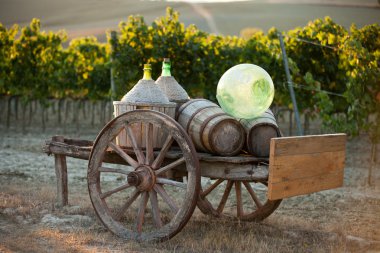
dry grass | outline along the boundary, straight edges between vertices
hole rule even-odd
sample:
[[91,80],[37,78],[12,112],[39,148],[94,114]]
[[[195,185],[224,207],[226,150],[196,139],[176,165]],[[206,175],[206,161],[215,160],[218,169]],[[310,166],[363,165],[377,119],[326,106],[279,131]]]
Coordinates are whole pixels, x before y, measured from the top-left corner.
[[[55,180],[38,178],[20,173],[11,174],[8,169],[0,170],[0,218],[0,252],[193,252],[315,252],[380,252],[380,193],[379,189],[380,177],[376,174],[375,185],[370,187],[363,184],[365,173],[365,157],[356,150],[367,150],[366,144],[354,142],[349,147],[348,152],[354,154],[348,157],[346,187],[338,190],[326,191],[305,196],[285,199],[277,211],[262,223],[240,223],[236,221],[211,218],[202,214],[197,209],[189,222],[181,232],[169,241],[157,244],[125,241],[113,235],[97,220],[88,195],[86,182],[81,174],[69,179],[69,204],[79,206],[74,214],[90,216],[94,221],[89,225],[78,223],[74,227],[48,226],[41,223],[42,217],[48,213],[58,217],[68,216],[68,209],[58,209],[53,205],[55,198]],[[69,167],[69,174],[74,172],[74,168]]]
[[[39,213],[47,208],[57,216],[65,214],[63,210],[54,210],[46,200],[53,200],[52,188],[48,185],[40,186],[41,192],[36,191],[35,186],[24,184],[24,187],[5,186],[6,194],[0,194],[1,208],[16,208],[16,214],[10,216],[4,215],[0,217],[6,220],[5,233],[0,242],[3,251],[30,252],[50,251],[59,252],[328,252],[342,247],[343,243],[342,235],[329,238],[333,233],[315,229],[318,221],[311,223],[299,218],[275,214],[262,223],[240,223],[235,221],[216,219],[205,216],[197,210],[183,231],[171,240],[160,244],[128,242],[122,240],[111,234],[98,222],[90,227],[77,227],[67,231],[56,228],[50,228],[39,225],[38,220],[43,216]],[[35,221],[27,225],[27,229],[12,218],[19,215],[32,216]],[[93,208],[80,208],[81,213],[94,217]],[[73,193],[70,197],[75,202],[84,197],[82,193],[78,194]]]

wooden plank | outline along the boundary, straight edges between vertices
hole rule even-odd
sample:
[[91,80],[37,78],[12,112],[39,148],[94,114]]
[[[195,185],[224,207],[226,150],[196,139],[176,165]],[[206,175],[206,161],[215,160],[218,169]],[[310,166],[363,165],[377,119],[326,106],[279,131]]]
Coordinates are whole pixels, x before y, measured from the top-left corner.
[[[216,162],[222,162],[236,164],[251,164],[264,163],[268,164],[270,159],[266,158],[260,158],[248,155],[242,155],[229,157],[219,156],[214,155],[207,153],[198,152],[197,154],[199,161]],[[176,159],[182,157],[182,151],[173,149],[167,152],[166,157],[166,158],[171,159]]]
[[306,154],[290,156],[280,156],[270,162],[271,170],[269,174],[269,179],[271,183],[276,183],[285,181],[289,181],[302,178],[311,177],[322,175],[328,173],[344,168],[345,160],[345,151],[338,151],[336,152],[326,152],[322,153]]
[[321,175],[313,177],[303,178],[298,179],[290,181],[285,181],[274,184],[269,183],[268,194],[268,199],[271,200],[282,199],[288,197],[296,196],[330,189],[340,187],[344,184],[343,183],[344,169],[340,169]]
[[343,185],[343,181],[345,157],[345,148],[346,134],[335,134],[333,135],[305,136],[301,137],[275,138],[271,139],[271,146],[269,166],[268,195],[268,199],[273,200],[316,192],[328,189],[339,187]]
[[68,144],[69,145],[73,145],[83,147],[92,147],[93,145],[93,141],[85,140],[76,139],[72,139],[64,138],[64,143]]
[[220,162],[208,162],[200,161],[201,176],[206,177],[222,179],[234,180],[257,181],[266,182],[268,179],[268,168],[266,165],[244,164],[239,164],[241,165],[236,164]]
[[284,156],[296,154],[310,154],[320,152],[324,152],[345,151],[346,134],[330,134],[328,135],[314,135],[298,137],[288,137],[272,138],[271,143],[271,155],[280,156]]
[[[88,160],[88,158],[93,145],[89,146],[86,145],[93,142],[85,140],[77,140],[73,139],[67,143],[65,138],[65,142],[59,142],[47,140],[42,148],[45,153],[50,154],[60,154],[71,157]],[[240,164],[244,163],[248,164],[255,164],[260,162],[269,163],[269,158],[260,158],[249,155],[242,155],[230,157],[217,156],[207,153],[197,153],[200,160],[210,162],[223,162],[227,163]],[[165,157],[169,159],[177,159],[183,156],[182,151],[178,150],[169,150]],[[111,162],[112,164],[112,159],[108,159],[107,156],[112,155],[107,153],[105,162]],[[122,159],[117,159],[114,163],[126,164],[120,160]],[[129,155],[133,155],[135,153],[129,150],[125,150]],[[155,152],[156,156],[159,152]],[[87,144],[83,147],[82,144]]]

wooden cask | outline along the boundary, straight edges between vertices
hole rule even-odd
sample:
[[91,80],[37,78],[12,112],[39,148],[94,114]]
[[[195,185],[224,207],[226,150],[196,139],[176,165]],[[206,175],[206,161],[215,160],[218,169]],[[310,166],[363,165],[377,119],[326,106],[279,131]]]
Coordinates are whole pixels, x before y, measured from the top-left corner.
[[260,157],[269,157],[270,151],[270,142],[271,138],[281,137],[281,134],[275,118],[271,110],[267,109],[261,116],[249,120],[243,119],[239,120],[246,132],[246,148],[249,153],[255,156]]
[[185,129],[191,138],[196,148],[200,151],[206,152],[223,156],[231,156],[239,154],[244,144],[245,134],[244,129],[238,121],[224,113],[222,109],[216,104],[205,99],[192,99],[180,107],[178,111],[178,116],[177,120],[181,126]]
[[[152,110],[161,112],[173,118],[175,117],[176,107],[175,103],[152,104],[154,103],[135,103],[118,101],[114,101],[114,116],[116,117],[126,112],[141,109]],[[146,147],[145,138],[145,125],[142,123],[136,123],[131,125],[137,143],[140,147],[144,148]],[[161,148],[165,141],[167,136],[167,133],[162,132],[160,127],[153,125],[153,148],[157,149]],[[129,139],[127,135],[125,130],[122,130],[116,138],[116,144],[129,148],[132,148],[132,144]]]

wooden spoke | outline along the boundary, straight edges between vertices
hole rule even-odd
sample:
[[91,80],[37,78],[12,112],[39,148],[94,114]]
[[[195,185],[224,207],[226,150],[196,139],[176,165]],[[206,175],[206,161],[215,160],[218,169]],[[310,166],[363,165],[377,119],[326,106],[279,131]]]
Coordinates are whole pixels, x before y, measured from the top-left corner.
[[160,217],[160,213],[158,204],[157,193],[157,192],[153,190],[149,192],[149,195],[152,209],[152,213],[153,219],[155,223],[158,228],[162,227],[162,222]]
[[154,161],[151,168],[156,169],[160,167],[162,162],[164,159],[167,152],[171,146],[172,143],[174,139],[173,139],[171,135],[169,135],[166,139],[160,152]]
[[138,189],[134,189],[136,190],[132,193],[131,197],[129,197],[125,204],[120,208],[114,216],[114,217],[116,220],[120,220],[121,217],[130,206],[137,198],[140,194],[141,193]]
[[228,182],[225,190],[221,200],[218,206],[217,211],[218,213],[222,213],[225,205],[227,201],[229,195],[232,187],[233,186],[233,182],[229,180]]
[[241,183],[240,181],[236,181],[235,183],[235,187],[237,203],[237,217],[239,218],[243,216],[243,206],[242,202],[241,187]]
[[[136,240],[140,242],[158,242],[168,240],[177,234],[186,224],[194,211],[199,198],[200,178],[199,158],[191,139],[181,125],[168,115],[151,109],[128,111],[119,115],[105,125],[92,144],[91,153],[85,157],[89,159],[87,175],[87,180],[90,197],[95,213],[104,225],[111,231],[122,238],[128,240]],[[127,178],[116,185],[109,186],[109,176]],[[175,156],[168,156],[173,142],[177,143]],[[178,182],[168,175],[175,177],[188,177],[186,182]],[[170,107],[167,112],[175,113],[175,107]],[[115,166],[114,164],[126,164],[122,166]],[[154,175],[159,170],[159,175]]]
[[145,211],[149,197],[148,193],[147,192],[143,192],[141,198],[140,204],[137,216],[136,227],[136,229],[139,234],[141,234],[142,230],[142,226],[144,221],[144,217]]
[[187,189],[187,184],[180,182],[172,180],[165,178],[157,178],[155,183],[164,184],[170,185],[178,187],[185,189]]
[[177,213],[178,209],[177,205],[175,203],[170,197],[165,190],[161,185],[156,184],[154,187],[154,189],[168,205],[174,213]]
[[100,172],[116,173],[127,175],[133,170],[128,171],[121,169],[111,168],[105,167],[101,166],[103,167],[99,167],[98,170]]
[[152,164],[154,160],[153,145],[153,126],[151,123],[147,123],[146,125],[145,123],[145,134],[146,152],[146,157],[145,164],[150,165]]
[[213,183],[207,190],[203,191],[200,195],[201,197],[205,197],[206,196],[212,191],[220,184],[225,180],[223,179],[218,179],[215,183],[214,181],[214,185]]
[[144,164],[145,160],[145,158],[143,153],[140,147],[139,148],[133,132],[129,126],[127,125],[124,126],[124,127],[131,142],[138,161],[140,164]]
[[[253,188],[248,181],[234,180],[229,180],[223,193],[224,194],[216,194],[220,191],[215,191],[215,194],[210,194],[222,181],[219,179],[202,193],[198,199],[198,207],[203,213],[220,218],[222,217],[227,218],[235,217],[244,221],[261,221],[267,217],[277,209],[281,202],[281,200],[272,201],[267,199],[262,200],[258,198]],[[246,204],[250,207],[250,203],[245,203],[243,200],[243,193],[247,190],[254,203],[252,204],[255,208],[245,207]],[[226,209],[225,205],[229,197],[232,199],[236,196],[236,211],[230,208]],[[216,198],[221,200],[215,204],[209,201],[209,199]],[[230,195],[231,187],[235,186],[236,194]]]
[[130,187],[132,186],[128,184],[128,183],[126,184],[125,184],[114,189],[110,191],[104,192],[106,193],[101,193],[100,196],[101,199],[103,199],[110,196],[111,195],[117,192],[121,191]]
[[132,166],[132,167],[137,168],[139,165],[135,160],[126,153],[118,146],[115,143],[111,142],[110,141],[109,145],[113,150],[123,158],[126,162]]
[[181,164],[185,162],[185,158],[183,157],[181,158],[180,158],[173,162],[163,167],[156,171],[155,170],[155,175],[159,175],[171,169],[176,167]]
[[243,182],[243,183],[245,186],[247,190],[251,196],[257,207],[260,208],[263,206],[259,199],[252,188],[248,182]]

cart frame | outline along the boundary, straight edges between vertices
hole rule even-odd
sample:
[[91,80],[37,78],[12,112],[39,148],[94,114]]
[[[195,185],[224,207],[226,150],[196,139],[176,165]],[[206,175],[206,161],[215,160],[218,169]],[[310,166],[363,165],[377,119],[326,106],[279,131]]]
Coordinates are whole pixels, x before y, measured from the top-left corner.
[[[100,133],[95,142],[85,140],[69,139],[59,136],[53,136],[51,140],[47,140],[43,149],[45,153],[54,155],[57,181],[57,203],[60,207],[68,205],[68,183],[66,157],[89,160],[88,176],[89,192],[96,213],[105,226],[114,233],[126,239],[133,239],[141,241],[161,241],[169,239],[183,228],[192,214],[196,203],[203,213],[218,217],[232,217],[223,213],[227,199],[232,195],[231,190],[234,186],[237,211],[233,218],[249,221],[260,221],[270,215],[280,204],[283,198],[311,193],[343,186],[346,134],[340,134],[272,138],[269,158],[259,158],[247,155],[224,157],[196,152],[189,137],[179,124],[169,117],[161,113],[149,110],[137,110],[125,113],[110,121]],[[109,213],[109,208],[103,199],[123,188],[103,193],[99,188],[100,172],[113,172],[117,170],[100,167],[103,162],[114,164],[134,164],[135,171],[128,173],[128,187],[135,186],[137,190],[132,197],[132,203],[140,194],[142,199],[137,217],[137,232],[124,229]],[[171,142],[159,151],[147,148],[144,152],[135,142],[132,148],[119,147],[111,141],[123,128],[133,140],[133,134],[127,126],[136,121],[147,125],[159,124],[163,130],[169,132],[177,141],[179,148],[171,148]],[[190,178],[183,207],[176,207],[170,198],[160,185],[166,183],[182,188],[184,184],[175,180],[184,176]],[[164,228],[159,215],[159,206],[157,202],[157,192],[177,214],[168,228]],[[157,232],[144,234],[142,228],[148,199],[151,199],[152,214],[157,226]],[[250,184],[252,182],[262,184],[268,187],[267,200],[261,203]],[[258,209],[247,212],[243,210],[242,189],[246,189]],[[226,187],[217,207],[210,202],[211,193],[225,181]],[[215,181],[205,189],[201,189],[200,177],[207,177]],[[159,178],[151,174],[161,170],[169,171],[169,166],[175,172]],[[150,128],[147,126],[145,135],[148,144]]]

